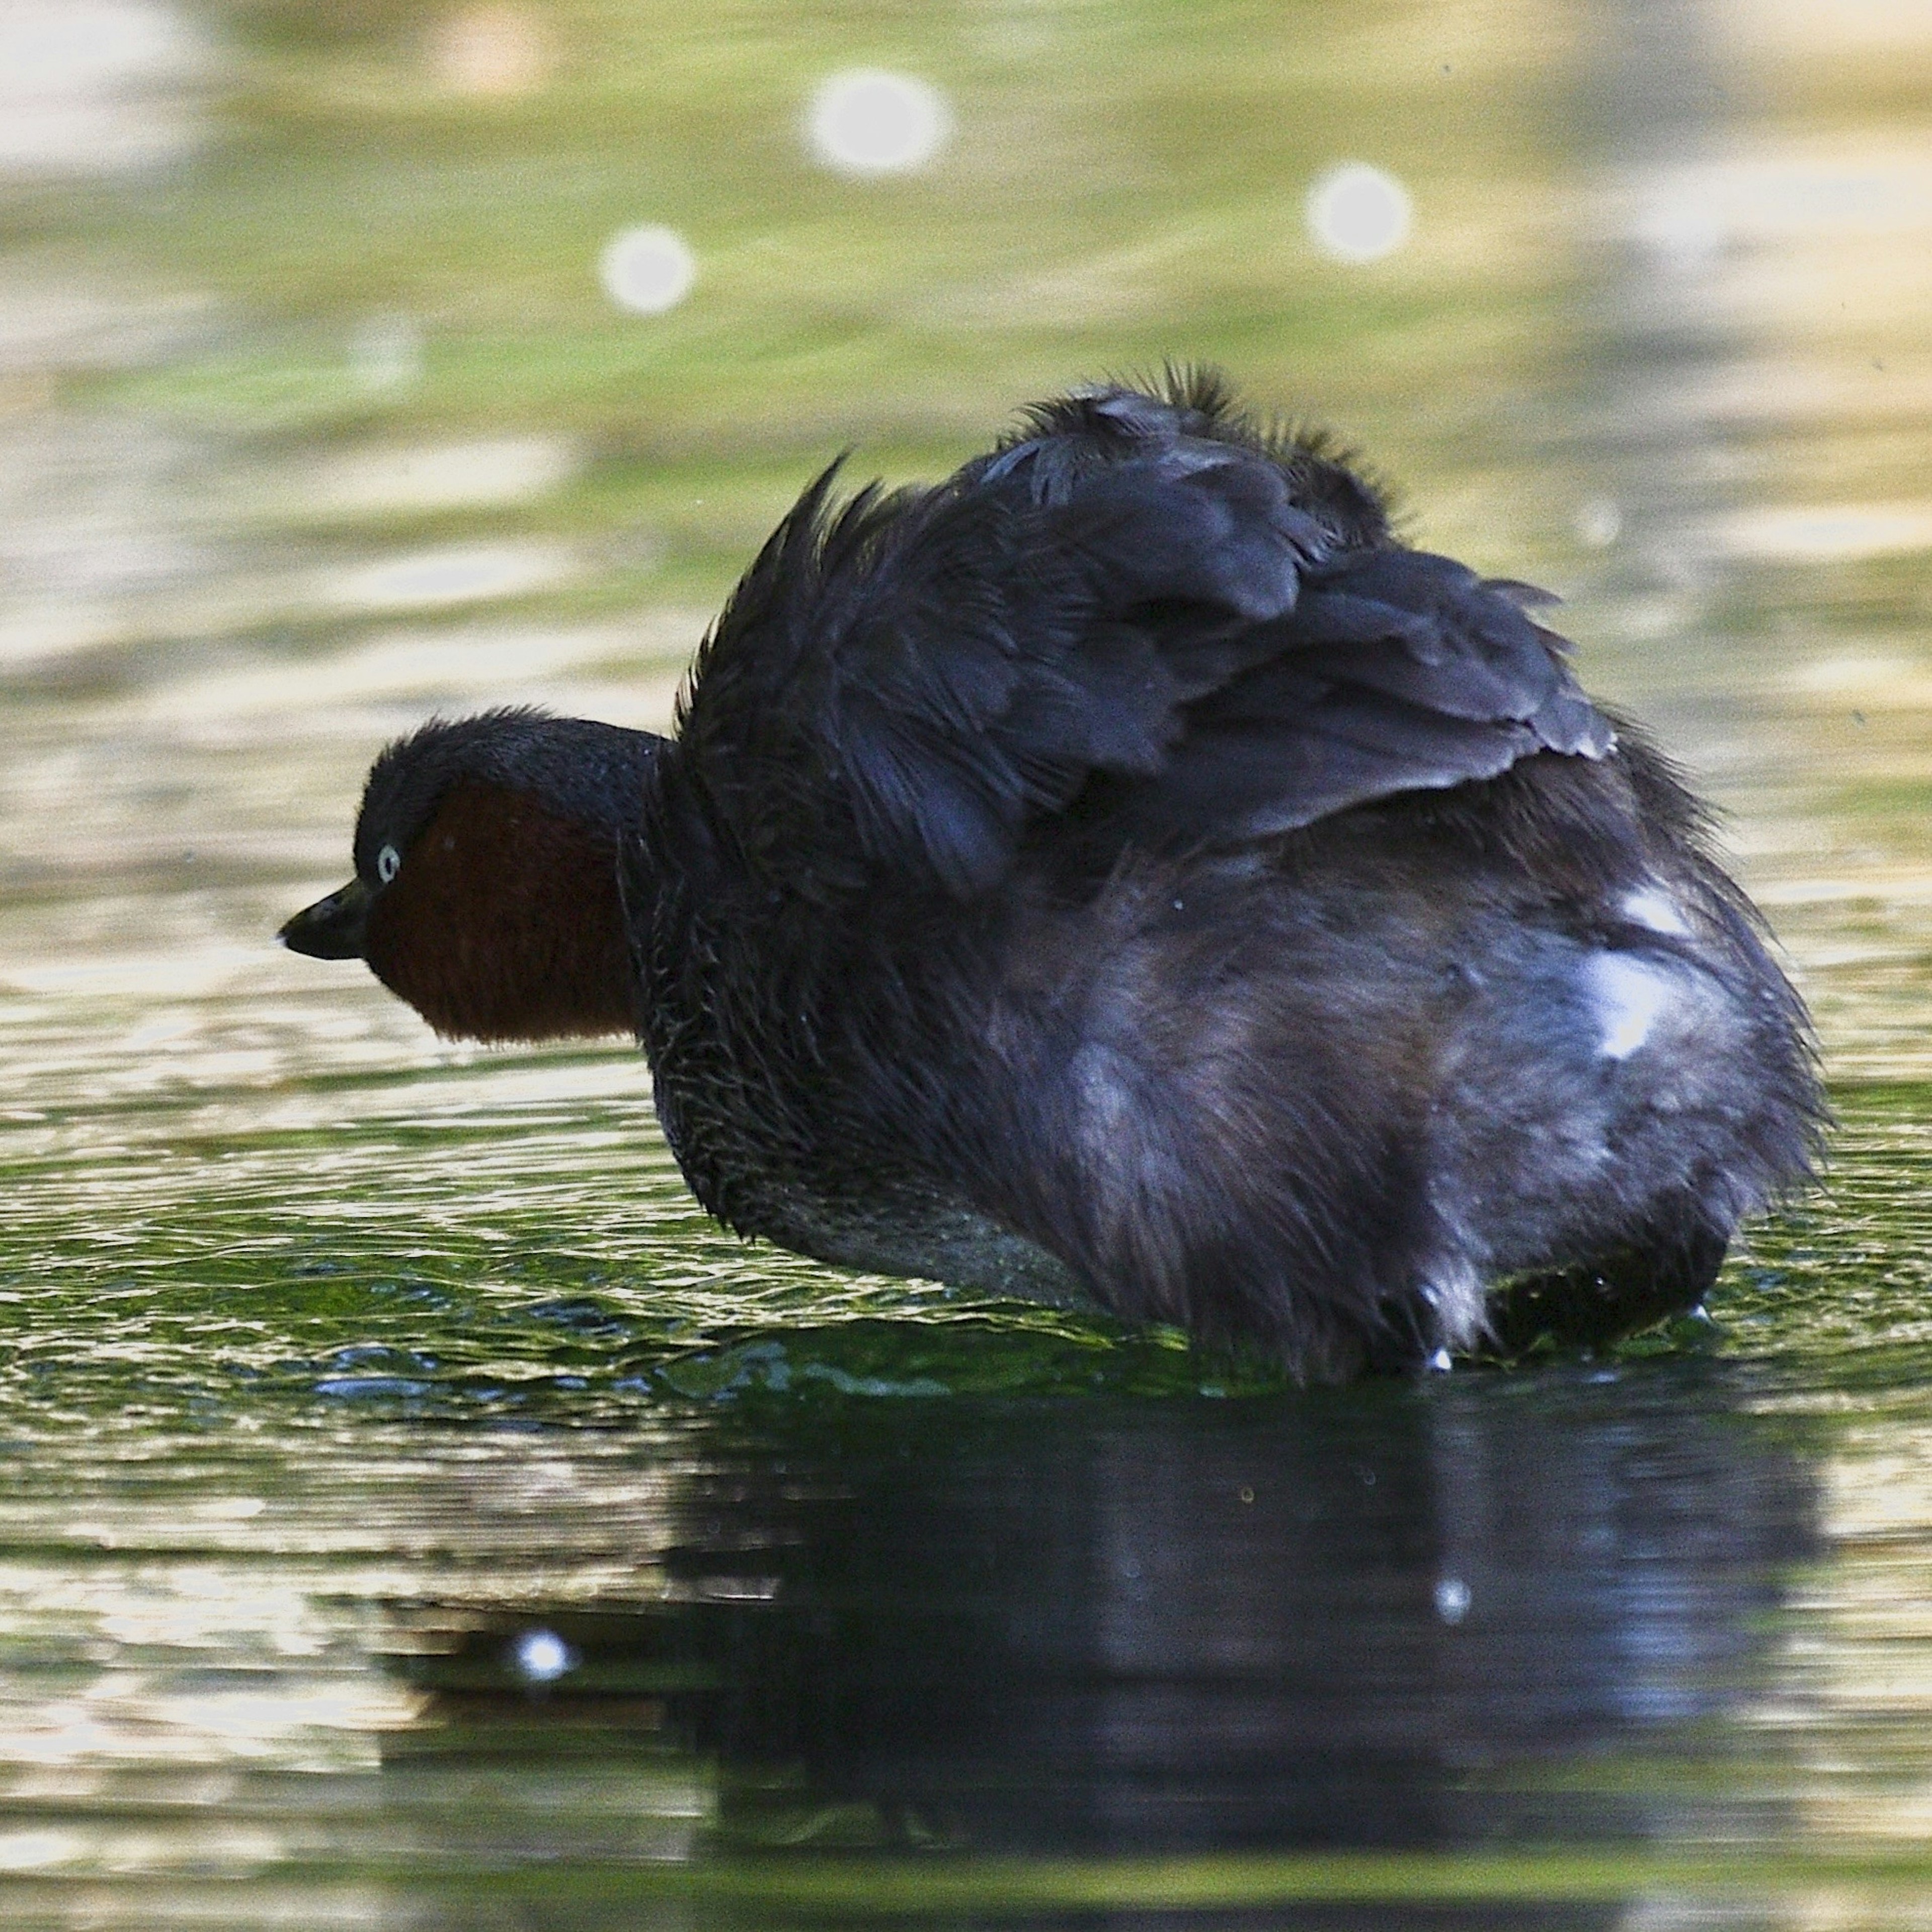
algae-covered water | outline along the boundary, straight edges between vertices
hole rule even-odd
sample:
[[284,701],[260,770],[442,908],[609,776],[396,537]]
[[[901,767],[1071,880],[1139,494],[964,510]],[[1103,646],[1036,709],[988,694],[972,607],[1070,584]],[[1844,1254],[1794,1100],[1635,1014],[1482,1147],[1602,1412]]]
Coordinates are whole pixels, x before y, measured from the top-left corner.
[[[1932,856],[1931,578],[1932,26],[1911,0],[951,0],[942,5],[13,0],[0,22],[0,1920],[20,1928],[1242,1927],[1858,1928],[1932,1924]],[[643,1064],[625,1049],[483,1052],[442,1045],[361,972],[278,952],[275,926],[344,876],[356,787],[376,748],[429,712],[514,700],[659,724],[709,610],[802,481],[848,445],[857,474],[939,472],[1036,394],[1172,355],[1218,359],[1257,398],[1330,422],[1400,482],[1416,540],[1561,590],[1585,682],[1651,721],[1724,812],[1726,841],[1814,1006],[1840,1123],[1828,1185],[1751,1234],[1708,1312],[1604,1358],[1306,1393],[1156,1333],[826,1270],[728,1238],[694,1209],[656,1134]],[[816,90],[853,68],[898,76],[925,158],[812,144]],[[1310,188],[1349,161],[1394,182],[1360,229],[1324,231]],[[676,234],[691,283],[636,282],[604,250],[636,228]]]

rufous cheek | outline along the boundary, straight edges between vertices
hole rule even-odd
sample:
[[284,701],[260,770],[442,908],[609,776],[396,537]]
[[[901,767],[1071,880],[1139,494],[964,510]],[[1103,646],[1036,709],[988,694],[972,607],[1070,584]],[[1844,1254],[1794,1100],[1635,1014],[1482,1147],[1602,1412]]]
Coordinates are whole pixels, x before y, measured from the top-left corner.
[[611,847],[575,821],[551,812],[528,795],[470,778],[454,783],[370,910],[366,958],[380,980],[445,1036],[488,1041],[535,1040],[631,1031],[633,1020],[629,961]]

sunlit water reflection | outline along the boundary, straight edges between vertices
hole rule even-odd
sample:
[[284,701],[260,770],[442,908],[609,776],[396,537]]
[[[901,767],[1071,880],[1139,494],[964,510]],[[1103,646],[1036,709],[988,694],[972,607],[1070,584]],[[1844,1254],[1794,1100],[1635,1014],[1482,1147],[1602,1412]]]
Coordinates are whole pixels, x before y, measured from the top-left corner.
[[[212,102],[244,74],[305,112],[438,115],[551,100],[605,140],[592,45],[638,59],[594,8],[364,8],[222,55],[188,10],[0,8],[0,49],[38,32],[38,118],[0,134],[0,174],[22,217],[0,294],[0,1907],[10,1925],[1894,1925],[1932,1922],[1932,662],[1924,645],[1931,188],[1917,136],[1924,62],[1916,9],[1666,9],[1682,29],[1672,88],[1606,54],[1575,86],[1587,176],[1573,202],[1539,152],[1473,154],[1485,191],[1458,200],[1401,132],[1412,42],[1434,86],[1474,73],[1491,107],[1570,16],[1447,31],[1400,10],[1277,46],[1235,10],[990,7],[906,70],[930,74],[951,132],[896,184],[816,170],[742,246],[700,205],[628,184],[586,216],[572,271],[596,293],[598,248],[640,223],[694,238],[661,424],[623,430],[609,324],[576,314],[519,257],[556,326],[505,345],[370,273],[322,320],[212,295],[106,241],[112,193],[253,220],[247,182],[164,172],[214,140]],[[1728,814],[1727,840],[1814,1003],[1843,1121],[1830,1186],[1754,1237],[1712,1298],[1711,1322],[1628,1346],[1615,1359],[1298,1394],[1250,1362],[924,1285],[841,1276],[734,1240],[677,1181],[634,1053],[440,1046],[364,976],[276,953],[266,936],[345,864],[348,820],[371,750],[431,710],[531,700],[660,724],[729,560],[742,556],[788,491],[855,433],[929,472],[998,409],[1154,350],[1200,347],[1264,387],[1292,351],[1415,488],[1418,536],[1568,594],[1586,682],[1652,719]],[[1413,197],[1390,250],[1345,267],[1285,256],[1265,286],[1236,287],[1227,263],[1296,236],[1320,171],[1358,152]],[[1174,206],[1130,116],[1090,104],[1157,98],[1192,139],[1271,138],[1291,94],[1320,126],[1306,165]],[[686,85],[664,47],[761,88],[787,166],[807,169],[812,88],[872,56],[813,44],[794,71],[655,20],[652,89]],[[1562,209],[1572,353],[1526,290],[1523,206]],[[1095,244],[1102,208],[1054,172],[1125,182],[1150,211],[1125,239]],[[357,226],[380,198],[318,188],[310,219]],[[786,320],[706,360],[731,305]],[[892,318],[890,350],[842,333],[842,303]],[[447,272],[488,285],[492,226]],[[730,143],[699,150],[728,198]],[[1019,181],[1036,253],[1012,253]],[[958,196],[936,224],[920,202],[850,196]],[[571,194],[526,225],[569,230]]]

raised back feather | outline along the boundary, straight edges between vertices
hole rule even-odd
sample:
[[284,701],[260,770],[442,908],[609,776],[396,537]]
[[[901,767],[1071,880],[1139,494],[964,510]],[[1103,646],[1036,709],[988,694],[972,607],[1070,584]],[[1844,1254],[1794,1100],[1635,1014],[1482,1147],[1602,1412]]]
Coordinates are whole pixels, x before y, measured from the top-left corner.
[[[814,482],[754,561],[700,656],[680,718],[682,758],[721,830],[773,885],[823,898],[880,884],[971,897],[998,882],[1033,823],[1082,803],[1088,840],[1196,844],[1269,836],[1370,799],[1490,777],[1535,751],[1600,757],[1612,734],[1569,676],[1558,640],[1524,613],[1538,594],[1392,544],[1378,497],[1312,441],[1269,438],[1234,414],[1222,392],[1191,377],[1160,397],[1115,388],[1040,406],[1024,434],[933,488],[886,493],[874,485],[835,508],[836,464]],[[798,854],[838,854],[801,878]]]

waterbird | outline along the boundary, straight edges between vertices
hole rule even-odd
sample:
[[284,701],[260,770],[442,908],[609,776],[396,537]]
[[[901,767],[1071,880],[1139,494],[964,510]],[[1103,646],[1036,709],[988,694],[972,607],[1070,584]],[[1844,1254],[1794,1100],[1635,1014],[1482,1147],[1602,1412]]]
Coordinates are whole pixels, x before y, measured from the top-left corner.
[[753,561],[695,656],[669,737],[519,707],[427,722],[376,757],[360,802],[352,881],[281,928],[286,946],[322,958],[358,958],[443,1036],[496,1042],[632,1033],[647,1054],[661,1127],[697,1199],[729,1228],[830,1263],[1166,1322],[1320,1381],[1607,1340],[1699,1304],[1738,1226],[1813,1174],[1825,1115],[1806,1016],[1682,777],[1638,727],[1586,698],[1542,614],[1553,598],[1403,542],[1382,489],[1330,437],[1252,414],[1216,373],[1171,369],[1159,381],[1096,384],[1031,408],[994,446],[935,485],[840,493],[838,463],[813,480]]

